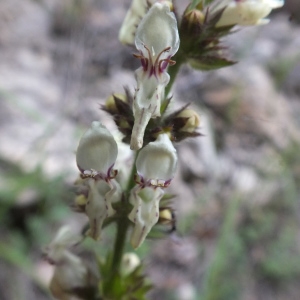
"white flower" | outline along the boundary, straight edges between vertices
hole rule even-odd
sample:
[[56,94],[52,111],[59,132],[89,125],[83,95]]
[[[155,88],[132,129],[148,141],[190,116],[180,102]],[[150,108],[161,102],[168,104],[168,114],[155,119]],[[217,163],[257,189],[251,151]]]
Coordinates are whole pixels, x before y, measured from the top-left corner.
[[99,239],[103,222],[106,218],[115,214],[115,211],[112,207],[112,203],[119,200],[121,196],[121,190],[119,185],[114,179],[118,172],[112,170],[117,157],[118,151],[117,144],[112,135],[103,125],[98,122],[93,122],[91,128],[85,133],[81,139],[77,150],[76,157],[78,167],[89,188],[87,201],[85,211],[89,219],[90,227],[89,235],[95,239]]
[[[227,5],[218,23],[217,22],[217,27],[221,26],[234,25],[236,24],[245,26],[254,25],[259,25],[268,23],[270,19],[265,19],[270,13],[273,9],[281,7],[284,5],[284,0],[231,0]],[[223,6],[219,6],[218,8],[225,7],[224,2]]]
[[134,248],[138,248],[142,243],[153,226],[157,223],[159,216],[159,203],[164,193],[163,189],[169,185],[175,173],[177,165],[177,156],[176,151],[167,134],[160,134],[156,141],[150,143],[140,151],[136,163],[137,170],[139,178],[138,183],[132,190],[130,196],[130,201],[133,206],[132,210],[128,217],[135,225],[131,237],[131,243]]
[[162,1],[154,4],[142,20],[137,30],[135,41],[136,47],[141,54],[135,56],[141,60],[142,66],[136,72],[137,87],[134,97],[133,108],[133,112],[135,119],[131,141],[131,149],[136,150],[141,148],[143,144],[143,138],[145,129],[150,119],[160,116],[160,112],[161,100],[164,96],[164,90],[169,81],[169,76],[166,71],[168,65],[175,63],[169,59],[177,52],[179,45],[179,37],[176,18],[170,10],[170,3],[167,1]]
[[75,288],[85,287],[88,283],[89,279],[88,269],[80,258],[69,251],[68,248],[72,247],[81,241],[82,237],[72,234],[68,226],[63,226],[58,232],[53,241],[49,244],[45,250],[45,255],[49,262],[55,265],[55,269],[50,285],[50,289],[54,296],[58,299],[71,299],[70,292]]

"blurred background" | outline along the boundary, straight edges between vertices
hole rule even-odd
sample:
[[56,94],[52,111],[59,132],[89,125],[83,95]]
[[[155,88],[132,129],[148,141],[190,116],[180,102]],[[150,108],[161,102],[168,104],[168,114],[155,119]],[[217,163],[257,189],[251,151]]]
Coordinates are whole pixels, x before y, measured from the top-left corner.
[[[231,58],[240,62],[229,68],[203,73],[184,67],[179,74],[174,91],[174,108],[189,102],[200,113],[202,137],[185,141],[177,147],[181,162],[170,192],[177,194],[176,203],[178,233],[160,241],[147,241],[138,252],[143,259],[155,288],[149,295],[149,299],[212,300],[300,300],[300,208],[299,203],[300,185],[300,0],[286,0],[285,7],[271,15],[271,22],[265,26],[241,29],[225,40]],[[74,196],[72,185],[78,174],[75,162],[75,152],[80,136],[94,119],[113,127],[111,120],[98,108],[112,92],[122,93],[125,85],[133,91],[135,86],[134,73],[140,62],[132,57],[134,50],[121,45],[118,40],[118,31],[131,1],[105,0],[0,0],[0,300],[53,299],[46,288],[53,270],[42,258],[42,249],[51,239],[59,226],[68,223],[78,233],[86,221],[85,217],[70,211],[69,206]],[[108,229],[100,246],[100,252],[111,246],[113,229]],[[182,11],[188,1],[178,1],[178,11]]]

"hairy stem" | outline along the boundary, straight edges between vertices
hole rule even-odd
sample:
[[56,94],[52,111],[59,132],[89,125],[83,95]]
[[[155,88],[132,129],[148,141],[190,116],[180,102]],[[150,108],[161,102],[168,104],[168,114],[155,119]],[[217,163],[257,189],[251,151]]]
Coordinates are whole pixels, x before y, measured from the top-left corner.
[[113,253],[112,259],[111,270],[111,275],[109,281],[107,290],[110,291],[114,284],[115,277],[118,273],[124,250],[125,246],[126,239],[127,233],[130,223],[127,216],[130,211],[130,206],[128,202],[130,191],[135,185],[134,176],[136,172],[135,162],[137,158],[139,150],[138,152],[137,150],[131,172],[127,186],[126,191],[122,200],[124,202],[121,206],[118,212],[120,216],[117,220],[117,232],[115,237]]
[[173,66],[169,67],[168,72],[170,76],[170,80],[168,84],[165,89],[165,94],[168,98],[168,96],[175,81],[177,75],[179,71],[181,66],[183,63],[184,62],[182,58],[178,57],[179,58],[176,58],[177,54],[174,58],[176,59],[176,64]]
[[127,232],[129,225],[129,221],[127,217],[127,210],[123,209],[120,216],[117,221],[117,232],[115,236],[115,240],[111,264],[109,276],[103,280],[105,283],[103,287],[103,293],[108,297],[114,297],[115,287],[118,281],[117,280],[119,273],[124,250],[125,246]]
[[169,95],[172,87],[174,83],[181,66],[184,62],[184,59],[178,54],[174,56],[174,61],[175,59],[176,63],[175,65],[168,68],[168,72],[170,76],[170,80],[168,84],[165,89],[165,101],[162,103],[161,108],[161,113],[162,115],[165,111],[169,103],[167,99],[171,96]]
[[129,194],[131,190],[134,186],[135,184],[134,177],[137,172],[136,169],[136,165],[135,167],[137,157],[140,150],[138,150],[135,154],[135,156],[133,164],[129,178],[128,185],[127,183],[127,187],[126,191],[128,195]]
[[118,271],[119,271],[120,264],[122,259],[126,238],[127,231],[129,224],[129,222],[127,218],[127,215],[122,215],[118,221],[117,224],[117,233],[115,239],[113,255],[111,271],[114,273]]

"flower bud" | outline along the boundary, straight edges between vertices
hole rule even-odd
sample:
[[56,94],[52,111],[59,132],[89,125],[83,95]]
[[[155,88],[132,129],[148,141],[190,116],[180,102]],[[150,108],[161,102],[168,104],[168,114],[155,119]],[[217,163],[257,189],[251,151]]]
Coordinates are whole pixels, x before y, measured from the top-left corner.
[[76,212],[85,212],[85,209],[87,201],[88,201],[86,196],[83,194],[79,194],[81,195],[76,196],[74,201],[73,208]]
[[173,218],[171,209],[169,209],[165,208],[167,209],[160,210],[159,215],[159,220],[160,224],[170,224],[168,223],[172,222]]
[[117,93],[114,94],[109,96],[106,101],[105,104],[105,110],[110,112],[111,113],[116,112],[114,113],[118,113],[118,110],[116,106],[115,99],[116,98],[124,102],[127,102],[126,95]]
[[159,214],[159,218],[157,222],[151,230],[147,236],[153,239],[168,237],[167,236],[170,234],[174,233],[176,230],[176,216],[174,210],[170,207],[162,207],[163,200],[161,200],[160,203]]
[[199,116],[194,110],[190,109],[186,109],[182,111],[177,115],[174,121],[176,120],[176,118],[181,118],[186,119],[186,121],[183,127],[180,128],[179,131],[186,132],[193,132],[199,127],[200,123],[200,118]]
[[205,17],[204,13],[201,11],[197,9],[193,9],[188,11],[184,14],[182,22],[186,22],[187,29],[190,31],[193,31],[204,23]]
[[126,276],[132,273],[140,264],[140,260],[136,253],[132,252],[128,253],[125,253],[122,258],[120,269],[121,274],[125,277]]

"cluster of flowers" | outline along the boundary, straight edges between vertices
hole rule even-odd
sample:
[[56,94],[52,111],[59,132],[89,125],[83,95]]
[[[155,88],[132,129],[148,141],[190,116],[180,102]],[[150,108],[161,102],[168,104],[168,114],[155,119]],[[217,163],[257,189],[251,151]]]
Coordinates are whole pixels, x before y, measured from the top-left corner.
[[[115,214],[112,204],[121,200],[122,194],[122,190],[116,178],[118,171],[113,169],[118,153],[118,145],[114,138],[107,128],[98,122],[93,122],[92,126],[83,136],[79,144],[76,155],[78,168],[81,172],[84,183],[88,188],[88,193],[85,211],[89,218],[90,228],[89,235],[95,239],[100,237],[102,225],[105,219]],[[130,191],[129,202],[134,206],[128,217],[134,224],[134,227],[131,238],[131,243],[134,248],[139,247],[153,226],[157,223],[159,216],[159,202],[164,194],[164,190],[170,183],[175,173],[177,162],[177,156],[176,151],[169,138],[168,134],[160,134],[155,141],[150,143],[140,151],[136,160],[137,175],[135,179],[136,183],[135,187]]]
[[[130,192],[129,201],[133,207],[128,217],[134,224],[131,240],[131,244],[135,248],[139,247],[153,226],[157,223],[159,215],[159,202],[164,193],[164,189],[169,185],[175,173],[177,162],[177,155],[168,133],[161,132],[154,141],[143,147],[144,132],[150,120],[160,116],[161,103],[165,96],[165,88],[170,79],[167,68],[174,63],[171,59],[179,49],[179,35],[176,17],[172,11],[172,2],[163,0],[159,1],[134,0],[120,31],[120,40],[125,43],[133,43],[133,37],[139,54],[134,55],[141,60],[141,67],[135,71],[137,83],[132,106],[134,121],[131,136],[130,146],[132,150],[140,150],[135,163],[137,172],[136,185]],[[112,204],[119,201],[122,196],[122,190],[116,178],[118,171],[113,169],[118,155],[118,146],[113,136],[104,125],[98,122],[93,122],[92,127],[83,135],[78,147],[76,157],[83,184],[88,189],[85,211],[89,219],[90,229],[88,234],[96,240],[100,237],[102,226],[105,219],[114,215],[115,211]],[[212,11],[223,10],[221,17],[216,26],[261,24],[266,22],[264,18],[272,9],[283,5],[283,1],[277,0],[221,0],[213,2]],[[192,126],[198,126],[198,121]]]
[[[169,76],[166,71],[168,64],[173,62],[169,58],[174,55],[179,47],[179,39],[176,18],[170,9],[171,5],[169,1],[161,1],[154,4],[142,20],[137,30],[135,41],[140,54],[136,56],[141,60],[142,65],[136,72],[137,86],[134,97],[133,106],[134,123],[131,136],[131,149],[139,151],[135,164],[137,172],[135,179],[136,185],[130,190],[129,201],[133,207],[127,218],[135,224],[130,239],[134,249],[140,246],[151,229],[157,223],[159,216],[159,203],[164,193],[164,189],[168,187],[175,173],[177,162],[177,155],[168,133],[161,132],[154,141],[149,143],[143,148],[143,138],[145,129],[150,119],[160,116],[160,109],[165,87],[169,81]],[[90,227],[89,235],[95,239],[99,238],[104,220],[116,214],[112,204],[121,200],[122,190],[116,178],[118,171],[113,169],[118,153],[118,146],[113,136],[106,127],[98,122],[93,122],[92,126],[83,136],[79,144],[76,155],[77,162],[84,184],[88,189],[85,211],[89,219]]]
[[[126,199],[131,205],[127,217],[132,222],[131,245],[136,249],[141,245],[160,217],[160,202],[164,194],[165,188],[169,186],[175,174],[177,163],[177,154],[172,142],[175,138],[178,141],[186,137],[200,135],[194,131],[199,125],[199,116],[193,111],[185,107],[174,113],[161,119],[162,105],[169,95],[165,95],[165,89],[169,82],[168,66],[176,63],[171,59],[179,51],[184,62],[196,62],[203,70],[215,60],[219,68],[222,61],[224,67],[232,63],[219,56],[219,39],[227,34],[234,25],[256,25],[268,22],[265,18],[272,10],[283,5],[284,0],[233,0],[195,1],[186,9],[179,27],[173,9],[172,1],[162,0],[133,0],[118,36],[123,44],[134,44],[139,52],[134,56],[141,60],[141,67],[136,70],[135,74],[137,85],[132,101],[123,102],[115,96],[114,101],[123,113],[114,119],[122,132],[121,120],[126,120],[124,130],[129,138],[130,148],[138,151],[135,163],[135,185],[128,190],[122,186],[117,169],[114,169],[117,158],[121,155],[120,147],[110,132],[103,124],[95,121],[82,137],[77,150],[76,159],[81,175],[80,184],[83,191],[82,198],[82,210],[89,219],[89,236],[96,240],[100,238],[104,221],[117,215],[115,203],[119,203]],[[66,229],[62,229],[47,249],[47,258],[58,266],[52,281],[52,290],[55,295],[57,285],[71,290],[67,283],[73,281],[72,286],[87,286],[86,279],[90,278],[89,271],[79,258],[66,249],[79,242],[80,238],[70,238],[70,232]],[[145,139],[145,132],[151,119],[160,119],[150,139]],[[198,37],[205,29],[210,35],[206,41]],[[116,117],[116,112],[107,107],[107,111]],[[76,269],[76,279],[70,269]],[[208,7],[204,2],[209,2]],[[205,55],[208,51],[210,56]],[[173,131],[177,128],[178,132]]]

